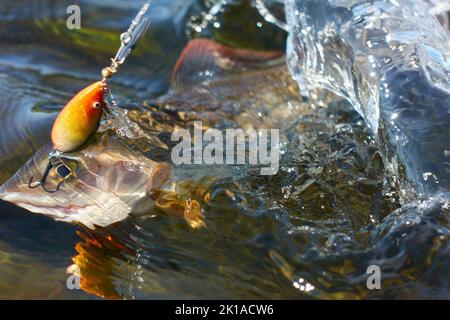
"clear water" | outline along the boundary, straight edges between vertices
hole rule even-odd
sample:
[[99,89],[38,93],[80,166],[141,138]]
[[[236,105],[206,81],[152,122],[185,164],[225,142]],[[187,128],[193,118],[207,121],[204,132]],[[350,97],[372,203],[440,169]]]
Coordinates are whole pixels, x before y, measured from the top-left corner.
[[[197,182],[215,178],[191,194],[203,209],[206,227],[194,230],[180,218],[166,216],[157,210],[133,215],[121,222],[95,230],[54,221],[47,217],[31,213],[5,202],[1,202],[0,227],[0,298],[7,298],[294,298],[449,298],[449,209],[445,202],[428,199],[418,201],[414,186],[407,183],[407,173],[387,169],[384,150],[390,141],[380,142],[378,137],[351,104],[319,89],[313,92],[308,99],[300,98],[285,66],[275,72],[243,73],[238,81],[219,81],[214,85],[202,85],[182,95],[158,97],[167,91],[172,68],[189,36],[208,36],[228,45],[257,49],[284,50],[286,34],[264,20],[247,1],[233,1],[225,5],[211,19],[206,13],[214,7],[214,2],[154,0],[154,21],[147,37],[111,84],[115,95],[122,106],[133,106],[130,117],[148,131],[169,132],[176,124],[189,126],[189,122],[163,114],[141,101],[168,105],[170,109],[185,115],[203,117],[218,127],[248,124],[257,127],[279,127],[282,133],[283,153],[279,174],[263,177],[251,168],[180,168],[178,194],[192,190],[188,180],[183,187],[183,177],[194,177]],[[121,1],[82,1],[83,19],[81,32],[70,32],[64,28],[66,1],[37,1],[25,7],[21,1],[5,1],[0,6],[0,82],[1,142],[0,146],[1,182],[6,181],[35,151],[48,142],[49,129],[58,109],[77,91],[98,77],[99,71],[117,48],[118,36],[139,8],[140,1],[124,6]],[[371,291],[366,288],[367,266],[377,264],[382,270],[382,291]],[[66,268],[75,262],[82,274],[83,290],[68,290]],[[147,155],[161,162],[165,153]],[[278,6],[274,11],[282,19],[282,11]],[[154,121],[149,128],[149,113]]]
[[392,176],[396,176],[403,169],[421,194],[430,195],[441,190],[445,192],[450,188],[450,169],[448,165],[450,145],[448,126],[450,114],[450,42],[445,30],[428,12],[427,7],[422,1],[333,1],[291,1],[285,2],[291,37],[288,42],[288,59],[290,68],[304,91],[311,87],[325,87],[337,94],[346,98],[364,118],[383,146],[383,155],[386,164],[392,164]]

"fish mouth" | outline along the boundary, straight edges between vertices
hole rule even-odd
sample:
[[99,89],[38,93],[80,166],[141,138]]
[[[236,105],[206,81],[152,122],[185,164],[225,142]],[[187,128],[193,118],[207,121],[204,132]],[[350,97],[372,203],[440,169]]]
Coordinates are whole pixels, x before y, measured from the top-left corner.
[[[34,177],[41,177],[48,161],[48,154],[53,150],[50,144],[37,151],[33,157],[12,177],[0,187],[0,199],[11,202],[32,212],[46,215],[60,221],[80,223],[92,229],[98,226],[103,227],[125,219],[133,212],[133,208],[137,205],[142,206],[143,200],[147,198],[150,191],[156,187],[155,180],[159,186],[165,182],[154,178],[155,174],[161,175],[161,168],[165,171],[170,170],[167,164],[158,163],[148,159],[131,150],[119,140],[105,133],[100,139],[99,143],[89,145],[87,148],[69,155],[64,155],[64,161],[70,168],[74,168],[72,175],[62,182],[59,192],[49,193],[40,187],[33,189],[29,189],[29,180]],[[49,188],[55,188],[62,178],[57,179],[54,174],[48,180]]]

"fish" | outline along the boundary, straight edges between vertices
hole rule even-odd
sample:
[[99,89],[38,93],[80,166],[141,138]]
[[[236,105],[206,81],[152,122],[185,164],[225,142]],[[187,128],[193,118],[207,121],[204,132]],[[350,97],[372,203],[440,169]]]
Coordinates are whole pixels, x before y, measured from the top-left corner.
[[[162,159],[155,156],[157,148],[141,143],[141,149],[135,147],[141,139],[135,137],[124,137],[117,133],[129,129],[107,130],[96,132],[104,106],[104,85],[100,82],[96,82],[76,95],[62,111],[55,122],[52,132],[52,142],[36,152],[27,163],[0,187],[0,198],[13,203],[35,213],[43,214],[59,221],[81,224],[91,229],[107,226],[126,219],[130,214],[148,213],[156,209],[161,213],[182,218],[192,229],[206,226],[200,204],[208,195],[208,187],[215,177],[228,174],[231,178],[236,171],[202,170],[198,177],[188,177],[194,170],[176,171],[168,156],[170,149]],[[160,135],[169,134],[176,128],[187,127],[193,121],[202,119],[204,126],[219,127],[227,123],[246,128],[250,125],[256,127],[276,127],[294,121],[293,115],[308,109],[308,104],[302,102],[298,95],[298,89],[285,64],[282,52],[266,52],[231,48],[208,39],[194,39],[187,44],[174,68],[172,83],[168,93],[158,98],[143,102],[140,107],[128,111],[127,117],[146,132],[158,131]],[[52,145],[63,153],[61,160],[73,173],[55,193],[49,194],[40,188],[32,189],[27,186],[30,177],[43,175]],[[49,187],[55,187],[59,182],[53,169],[48,180]],[[100,103],[100,108],[94,107],[95,103]],[[121,118],[126,115],[119,112]]]
[[51,134],[51,139],[56,150],[63,152],[71,152],[83,146],[92,134],[97,130],[105,104],[104,100],[106,83],[101,80],[90,85],[74,96],[62,110],[59,114],[54,123]]

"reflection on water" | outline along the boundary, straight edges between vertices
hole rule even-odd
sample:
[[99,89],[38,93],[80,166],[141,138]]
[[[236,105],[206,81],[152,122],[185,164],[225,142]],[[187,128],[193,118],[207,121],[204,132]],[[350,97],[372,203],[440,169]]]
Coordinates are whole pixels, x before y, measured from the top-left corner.
[[[270,69],[240,71],[237,75],[221,78],[187,91],[154,98],[167,90],[173,66],[187,40],[185,26],[189,35],[213,37],[225,44],[253,49],[284,50],[285,34],[263,20],[247,1],[233,1],[211,18],[200,12],[214,9],[212,1],[154,0],[154,21],[145,39],[112,83],[114,94],[121,105],[134,106],[129,115],[146,130],[167,133],[175,126],[189,126],[196,118],[221,129],[235,126],[272,127],[281,128],[282,156],[278,175],[261,177],[253,168],[203,167],[178,168],[173,174],[178,180],[177,197],[188,192],[191,207],[202,207],[206,227],[193,229],[181,219],[163,214],[186,204],[185,199],[165,197],[166,201],[154,210],[137,213],[114,225],[94,230],[62,223],[26,211],[4,202],[0,202],[0,298],[7,298],[252,298],[448,298],[449,260],[448,230],[450,212],[447,206],[411,204],[400,208],[396,189],[387,183],[378,145],[360,116],[345,102],[318,91],[308,100],[300,98],[284,64]],[[36,1],[25,7],[21,1],[5,1],[0,6],[0,99],[1,137],[0,162],[2,166],[0,181],[4,182],[38,149],[49,141],[48,131],[57,110],[77,91],[97,78],[100,70],[117,48],[119,34],[138,10],[140,1],[125,5],[120,1],[82,1],[82,30],[73,32],[64,28],[65,9],[69,1]],[[372,264],[380,265],[383,272],[382,291],[369,291],[366,287],[366,268]],[[80,268],[82,290],[66,290],[66,268],[73,263]],[[148,154],[153,161],[161,161],[165,154]],[[237,32],[242,25],[244,32]]]
[[73,247],[79,239],[75,234],[77,228],[68,224],[58,223],[45,217],[32,214],[11,204],[2,201],[1,205],[0,228],[0,272],[1,276],[0,287],[0,299],[70,299],[93,298],[92,296],[87,296],[79,291],[69,291],[66,287],[66,268],[71,262],[70,258],[73,253]]

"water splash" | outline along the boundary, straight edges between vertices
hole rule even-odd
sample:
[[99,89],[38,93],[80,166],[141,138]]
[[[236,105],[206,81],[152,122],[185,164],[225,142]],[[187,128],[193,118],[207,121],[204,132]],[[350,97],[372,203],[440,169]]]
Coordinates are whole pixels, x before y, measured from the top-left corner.
[[[130,119],[128,114],[128,110],[119,107],[110,87],[106,88],[107,93],[105,101],[107,105],[107,109],[101,121],[98,132],[103,133],[101,132],[111,131],[127,141],[132,141],[137,145],[139,140],[141,146],[150,145],[156,146],[163,149],[167,149],[167,145],[160,141],[158,137],[150,132],[144,132],[138,124]],[[149,151],[145,148],[140,151]]]
[[430,14],[432,14],[438,16],[442,15],[448,11],[450,11],[450,2],[449,2],[445,0],[425,0],[424,2],[429,6],[429,10]]
[[[347,99],[364,118],[369,126],[379,138],[385,163],[392,168],[391,176],[398,176],[403,169],[420,194],[429,195],[440,190],[450,190],[450,167],[447,152],[450,148],[450,129],[448,125],[450,118],[450,44],[446,33],[435,17],[428,12],[426,3],[422,1],[403,0],[357,1],[334,0],[306,1],[287,0],[285,9],[290,30],[288,45],[288,65],[306,96],[311,88],[324,87]],[[424,172],[432,172],[436,179],[423,179]]]
[[265,3],[264,0],[255,0],[255,6],[258,10],[261,15],[263,16],[266,21],[274,24],[280,28],[286,31],[289,31],[287,24],[276,17],[275,17]]

